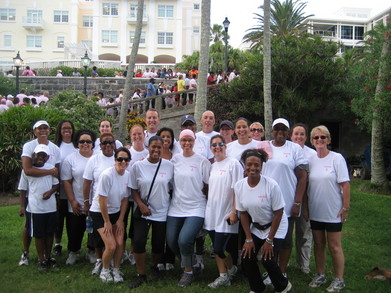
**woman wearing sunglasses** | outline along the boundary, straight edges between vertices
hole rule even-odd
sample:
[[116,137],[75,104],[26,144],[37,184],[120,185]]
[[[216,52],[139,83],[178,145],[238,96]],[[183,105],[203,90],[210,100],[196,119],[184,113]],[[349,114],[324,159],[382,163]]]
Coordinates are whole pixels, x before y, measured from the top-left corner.
[[259,141],[261,141],[263,138],[265,134],[263,125],[259,122],[253,122],[250,126],[250,131],[252,139]]
[[88,130],[81,130],[76,133],[73,144],[77,150],[65,158],[61,168],[61,179],[68,199],[67,218],[66,224],[68,239],[68,247],[69,255],[66,261],[66,265],[74,265],[79,258],[79,254],[84,234],[86,222],[86,214],[82,212],[84,211],[83,184],[83,174],[88,161],[94,155],[93,150],[95,138],[95,134]]
[[350,205],[350,193],[349,174],[346,162],[342,155],[329,150],[328,146],[331,142],[330,133],[326,126],[321,125],[312,129],[311,134],[311,142],[314,146],[316,150],[316,154],[311,157],[309,161],[308,206],[309,217],[314,241],[314,250],[316,269],[316,274],[313,279],[309,284],[310,287],[319,287],[327,282],[325,274],[326,256],[326,242],[327,242],[330,252],[334,269],[334,278],[327,290],[329,292],[338,292],[346,286],[343,279],[344,269],[344,256],[341,241],[343,224],[347,221]]
[[[98,232],[103,241],[105,247],[102,258],[102,269],[100,275],[100,279],[104,282],[112,282],[116,283],[123,282],[122,274],[119,269],[124,247],[124,217],[128,203],[130,179],[129,172],[126,170],[129,164],[131,158],[129,150],[125,147],[121,147],[115,151],[114,157],[115,161],[115,165],[103,171],[100,175],[96,194],[95,194],[91,205],[90,212],[93,222],[94,229]],[[112,275],[110,269],[110,263],[113,259]]]
[[211,288],[217,288],[223,286],[229,286],[231,283],[231,278],[237,273],[237,267],[233,265],[231,254],[227,253],[227,246],[232,235],[238,233],[238,220],[234,198],[234,186],[236,182],[243,178],[243,169],[238,160],[226,156],[226,147],[224,138],[220,135],[216,135],[211,138],[211,150],[214,155],[215,161],[212,165],[209,180],[209,185],[208,198],[205,215],[204,229],[208,231],[213,243],[213,249],[217,266],[220,274],[218,278],[207,286]]
[[134,227],[133,249],[136,262],[137,277],[135,281],[128,286],[132,289],[139,287],[147,280],[146,271],[146,246],[150,228],[152,228],[151,246],[152,252],[152,267],[151,269],[154,274],[158,274],[159,270],[157,266],[161,259],[164,251],[166,232],[166,222],[167,214],[170,202],[170,191],[173,178],[173,166],[171,162],[161,158],[161,154],[163,146],[163,139],[159,136],[152,136],[149,140],[149,147],[148,145],[149,156],[144,160],[136,162],[132,167],[131,178],[131,186],[133,199],[137,204],[140,209],[142,216],[137,218],[134,213],[133,222]]

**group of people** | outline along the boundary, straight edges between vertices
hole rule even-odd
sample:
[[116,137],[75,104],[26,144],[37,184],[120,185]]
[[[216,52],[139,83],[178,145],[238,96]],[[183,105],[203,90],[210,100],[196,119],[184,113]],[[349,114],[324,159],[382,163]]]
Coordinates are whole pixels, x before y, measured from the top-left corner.
[[[341,244],[342,226],[347,221],[350,205],[349,173],[343,156],[328,149],[331,134],[325,126],[314,127],[308,137],[315,150],[306,146],[308,132],[304,123],[291,126],[285,118],[277,118],[272,125],[273,140],[262,140],[264,129],[260,122],[250,123],[246,118],[240,118],[234,123],[226,119],[219,124],[219,132],[215,131],[216,120],[212,111],[205,111],[201,118],[202,131],[196,132],[197,124],[192,115],[184,115],[180,122],[181,131],[177,142],[172,129],[160,126],[159,112],[150,108],[146,113],[147,130],[136,124],[130,130],[131,145],[125,147],[113,136],[111,123],[106,120],[101,121],[99,139],[89,129],[76,132],[71,121],[62,121],[58,127],[55,144],[47,140],[50,130],[47,121],[38,121],[33,128],[37,139],[25,144],[22,156],[23,174],[19,188],[22,192],[20,215],[26,215],[24,249],[20,264],[28,263],[28,237],[35,237],[40,269],[46,269],[57,264],[51,256],[51,246],[55,235],[55,252],[60,243],[61,218],[66,218],[69,256],[66,263],[73,266],[79,259],[83,236],[90,216],[93,221],[93,231],[88,236],[88,255],[94,264],[92,274],[98,275],[103,282],[123,282],[124,278],[120,270],[121,260],[126,258],[136,263],[137,277],[128,285],[131,289],[139,287],[147,281],[146,243],[151,229],[151,274],[159,275],[162,270],[174,269],[175,257],[179,257],[182,273],[177,286],[186,288],[195,281],[197,273],[204,269],[203,258],[205,236],[210,236],[219,277],[207,285],[211,288],[231,285],[240,264],[248,280],[251,292],[263,292],[267,285],[272,285],[277,292],[288,292],[293,288],[286,272],[295,238],[297,264],[303,273],[309,274],[312,242],[314,242],[315,274],[308,286],[319,287],[326,283],[326,242],[330,250],[335,277],[327,288],[327,292],[337,292],[344,288],[344,257]],[[259,259],[267,273],[261,276],[258,265]],[[59,190],[58,206],[56,212],[54,192]],[[131,239],[129,251],[126,244],[127,237]]]
[[9,94],[5,97],[0,97],[0,114],[5,111],[13,107],[31,105],[34,107],[38,107],[42,104],[46,103],[49,99],[49,94],[48,92],[43,90],[39,91],[33,91],[28,94],[27,93],[25,89],[22,89],[18,95],[14,96],[11,94]]

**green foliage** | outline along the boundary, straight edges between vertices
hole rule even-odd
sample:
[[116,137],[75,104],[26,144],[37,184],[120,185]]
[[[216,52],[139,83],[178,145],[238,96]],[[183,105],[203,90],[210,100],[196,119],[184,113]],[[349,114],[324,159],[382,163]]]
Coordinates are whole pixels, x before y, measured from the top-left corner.
[[[64,76],[72,76],[72,72],[74,71],[74,67],[62,66],[58,66],[49,70],[51,71],[49,72],[39,72],[39,74],[43,75],[56,76],[57,74],[57,70],[62,70],[63,77]],[[121,69],[107,68],[98,68],[97,71],[98,72],[100,77],[114,77],[114,72],[118,71],[122,71]],[[90,77],[92,73],[92,66],[90,66],[87,70],[87,76]],[[76,69],[80,72],[81,76],[84,76],[84,68],[78,68]]]
[[21,157],[23,144],[34,138],[32,127],[37,120],[46,120],[53,128],[51,139],[53,139],[55,131],[54,127],[65,117],[61,110],[55,108],[47,109],[40,107],[24,106],[26,107],[13,107],[4,112],[0,116],[0,164],[1,184],[0,189],[3,191],[12,191],[16,189],[17,184],[21,169]]
[[[6,96],[9,94],[15,95],[16,87],[15,79],[12,79],[8,77],[0,76],[0,96]],[[19,85],[19,89],[26,89],[28,93],[35,89],[29,85],[23,84],[22,83]]]
[[71,120],[74,124],[76,129],[88,129],[94,131],[96,130],[100,120],[108,117],[105,117],[105,111],[98,105],[93,101],[85,97],[84,94],[70,90],[64,90],[54,95],[45,106],[50,109],[59,109],[67,119]]

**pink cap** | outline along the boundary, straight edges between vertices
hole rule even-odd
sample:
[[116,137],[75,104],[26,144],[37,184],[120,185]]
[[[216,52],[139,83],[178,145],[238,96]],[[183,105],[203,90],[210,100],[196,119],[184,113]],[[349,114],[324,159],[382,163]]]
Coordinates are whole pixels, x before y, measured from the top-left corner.
[[184,129],[186,130],[181,131],[179,138],[179,140],[185,136],[190,136],[194,139],[195,139],[195,135],[193,131],[189,129]]

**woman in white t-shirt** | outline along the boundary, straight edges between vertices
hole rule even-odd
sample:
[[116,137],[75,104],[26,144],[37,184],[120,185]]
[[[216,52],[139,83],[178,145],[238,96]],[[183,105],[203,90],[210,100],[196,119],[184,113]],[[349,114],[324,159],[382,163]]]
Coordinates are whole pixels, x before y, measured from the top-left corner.
[[131,186],[133,199],[137,204],[142,215],[140,218],[133,214],[134,235],[133,242],[133,253],[136,261],[137,279],[128,286],[131,288],[136,288],[143,284],[146,280],[146,272],[145,268],[146,262],[146,246],[150,228],[152,228],[152,236],[151,240],[152,248],[152,269],[159,274],[159,269],[157,266],[164,252],[166,233],[166,222],[167,214],[170,202],[170,191],[173,178],[173,166],[171,162],[160,157],[163,144],[163,139],[159,136],[150,137],[148,149],[150,155],[144,160],[136,162],[132,168],[131,177]]
[[[112,123],[110,120],[104,119],[100,121],[99,126],[99,130],[101,136],[104,133],[112,133],[113,127]],[[99,137],[98,137],[95,142],[94,152],[95,151],[100,149],[100,142]],[[116,149],[122,147],[123,145],[119,140],[115,140],[115,147]]]
[[74,143],[77,148],[77,150],[68,156],[61,165],[61,178],[64,189],[67,196],[68,207],[67,222],[68,247],[69,255],[66,261],[67,266],[75,264],[78,259],[81,246],[86,226],[86,214],[82,212],[84,208],[83,185],[83,174],[88,161],[93,155],[93,150],[92,150],[95,139],[95,134],[88,130],[81,130],[76,133]]
[[347,220],[350,207],[350,193],[349,174],[345,159],[338,153],[329,150],[328,146],[331,142],[330,133],[326,126],[321,125],[312,129],[311,134],[311,143],[316,147],[316,155],[311,156],[309,163],[308,204],[309,217],[314,241],[314,251],[316,267],[316,274],[313,279],[309,284],[310,287],[318,287],[326,283],[325,271],[326,257],[326,242],[327,242],[330,252],[334,269],[334,279],[327,289],[328,292],[338,292],[346,286],[343,279],[344,269],[344,256],[341,242],[342,230],[342,226]]
[[194,242],[197,235],[203,226],[205,214],[207,186],[209,178],[210,166],[209,160],[193,151],[195,140],[195,135],[193,131],[189,129],[185,129],[180,133],[179,140],[183,153],[175,155],[172,159],[174,167],[174,190],[167,218],[167,242],[169,246],[176,254],[181,256],[181,267],[185,268],[178,285],[180,287],[187,287],[192,283],[194,278],[193,273]]
[[232,142],[227,144],[227,156],[235,158],[239,161],[243,152],[248,149],[256,148],[259,142],[251,138],[250,130],[249,125],[249,121],[244,118],[239,118],[235,123],[235,133],[238,139]]
[[245,236],[245,240],[242,251],[242,264],[247,276],[252,292],[264,292],[266,286],[261,280],[261,275],[259,270],[257,256],[260,249],[261,251],[261,261],[271,279],[276,292],[288,292],[292,286],[288,279],[283,275],[277,262],[278,258],[278,253],[288,228],[288,222],[284,210],[285,202],[280,189],[276,181],[261,174],[262,167],[267,160],[267,155],[265,151],[261,149],[250,149],[243,153],[241,158],[244,163],[245,172],[248,177],[241,180],[236,183],[234,190],[236,197],[236,208],[240,213],[241,224],[243,228]]
[[[128,203],[130,179],[129,173],[126,169],[130,161],[130,153],[127,148],[121,147],[115,151],[114,157],[115,159],[115,165],[103,171],[99,179],[97,192],[93,199],[90,210],[90,214],[93,220],[93,225],[103,240],[105,248],[102,258],[102,269],[100,275],[100,279],[104,282],[112,282],[116,283],[123,282],[123,278],[119,268],[124,249],[124,217]],[[110,269],[110,263],[113,259],[112,275]]]
[[237,267],[233,264],[233,260],[230,253],[225,253],[230,251],[228,245],[233,235],[238,233],[238,219],[236,211],[233,188],[237,181],[243,178],[243,169],[238,160],[226,156],[226,146],[224,138],[220,135],[215,135],[210,139],[211,150],[214,155],[215,161],[212,165],[209,180],[208,198],[205,215],[204,229],[208,230],[213,244],[213,251],[220,276],[213,282],[208,285],[211,288],[217,288],[223,286],[228,286],[232,283],[230,281],[237,271]]
[[131,127],[129,134],[132,143],[131,147],[127,146],[129,148],[131,155],[131,160],[128,169],[128,172],[135,162],[145,159],[148,155],[148,150],[144,145],[145,142],[144,129],[141,125],[137,124],[136,124]]

